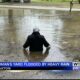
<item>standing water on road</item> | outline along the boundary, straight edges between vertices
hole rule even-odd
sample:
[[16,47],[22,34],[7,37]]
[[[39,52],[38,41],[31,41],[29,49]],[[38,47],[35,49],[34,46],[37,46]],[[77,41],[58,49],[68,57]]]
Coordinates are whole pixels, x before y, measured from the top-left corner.
[[[15,61],[80,61],[80,25],[80,12],[73,12],[70,14],[66,11],[46,10],[27,9],[2,9],[1,7],[0,12],[0,61],[10,62]],[[60,74],[52,72],[52,73],[48,71],[39,71],[33,70],[35,71],[30,70],[29,71],[18,73],[4,72],[0,72],[0,78],[3,79],[38,79],[38,78],[41,79],[69,79],[73,78],[75,79],[79,77],[80,76],[80,72],[75,71],[67,73],[63,74],[65,73]],[[34,54],[31,56],[25,56],[22,47],[28,35],[31,34],[34,27],[39,27],[40,29],[40,33],[44,35],[48,42],[50,43],[51,47],[51,48],[48,54],[47,55],[37,54],[36,55]],[[45,52],[45,47],[44,50]]]
[[[33,60],[30,56],[28,57],[25,57],[23,52],[22,47],[27,37],[27,36],[31,34],[34,27],[39,27],[40,31],[40,33],[44,35],[48,42],[50,43],[51,47],[51,48],[48,55],[45,55],[43,56],[39,54],[38,57],[37,55],[33,55],[33,59],[35,57],[37,56],[37,62],[38,60],[38,59],[44,61],[80,61],[80,53],[79,55],[80,49],[80,21],[79,23],[80,19],[79,16],[80,16],[79,12],[72,12],[72,14],[69,14],[69,12],[65,11],[46,10],[26,9],[2,9],[1,7],[0,12],[0,61],[28,61],[28,58],[32,59]],[[45,48],[44,49],[45,51]]]

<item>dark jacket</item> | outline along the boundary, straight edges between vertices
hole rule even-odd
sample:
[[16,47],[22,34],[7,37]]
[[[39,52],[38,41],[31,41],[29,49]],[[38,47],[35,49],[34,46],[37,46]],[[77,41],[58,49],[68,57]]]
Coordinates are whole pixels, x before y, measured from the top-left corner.
[[39,32],[34,32],[30,35],[29,35],[24,45],[23,44],[23,48],[25,48],[29,47],[29,50],[32,51],[43,51],[43,44],[46,48],[47,46],[48,48],[49,44],[46,40],[42,34],[41,36]]

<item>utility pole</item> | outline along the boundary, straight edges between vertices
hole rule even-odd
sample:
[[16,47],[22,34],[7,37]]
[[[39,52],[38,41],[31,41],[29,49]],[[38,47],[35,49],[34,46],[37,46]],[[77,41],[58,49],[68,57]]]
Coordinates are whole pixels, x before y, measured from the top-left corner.
[[77,2],[72,0],[71,2],[70,0],[70,13],[71,11],[74,3],[75,4],[80,4],[80,0],[77,0]]
[[73,5],[73,1],[74,0],[70,1],[70,12],[71,12]]

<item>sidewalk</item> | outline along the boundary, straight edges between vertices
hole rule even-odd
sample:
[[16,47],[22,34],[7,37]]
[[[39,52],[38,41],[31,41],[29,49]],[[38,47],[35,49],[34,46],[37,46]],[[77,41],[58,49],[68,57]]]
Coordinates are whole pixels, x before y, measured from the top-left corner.
[[[64,4],[62,2],[63,5],[62,5],[58,3],[59,4],[55,4],[51,5],[53,4],[49,5],[51,4],[47,4],[33,3],[0,3],[0,8],[6,8],[15,9],[13,8],[22,9],[44,9],[48,10],[46,9],[52,10],[56,10],[65,11],[69,11],[70,9],[69,5],[68,7],[69,3],[67,3],[64,7]],[[72,11],[80,11],[80,9],[76,7],[73,7]],[[67,7],[66,8],[66,6],[67,6]],[[80,6],[79,5],[79,7],[80,7]]]
[[26,3],[16,3],[14,2],[10,3],[6,2],[4,3],[0,3],[0,5],[15,5],[26,6],[24,5],[31,6],[49,6],[53,7],[51,6],[60,7],[68,7],[69,8],[70,7],[70,3],[68,2],[56,3],[40,3],[36,2]]

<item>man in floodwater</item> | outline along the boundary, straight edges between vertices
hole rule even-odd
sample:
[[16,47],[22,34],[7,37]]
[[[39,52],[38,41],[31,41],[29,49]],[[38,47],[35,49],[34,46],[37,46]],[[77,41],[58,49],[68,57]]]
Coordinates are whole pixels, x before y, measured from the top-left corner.
[[41,31],[37,28],[34,28],[33,31],[34,32],[30,35],[28,37],[24,45],[23,46],[24,50],[28,47],[29,47],[29,51],[32,52],[42,52],[43,50],[43,44],[46,48],[47,49],[48,49],[49,51],[50,47],[49,43],[48,43],[43,35],[40,35],[39,31]]

